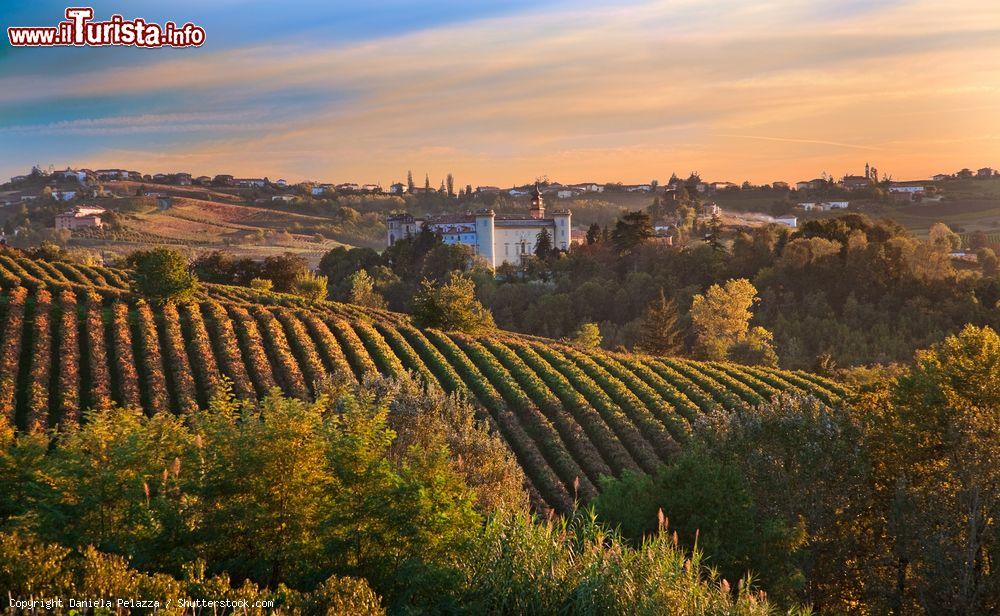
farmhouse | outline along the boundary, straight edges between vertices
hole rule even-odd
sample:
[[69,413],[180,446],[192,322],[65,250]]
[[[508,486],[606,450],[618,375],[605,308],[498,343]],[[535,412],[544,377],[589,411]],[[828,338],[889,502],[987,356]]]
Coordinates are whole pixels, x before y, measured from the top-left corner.
[[740,187],[736,184],[731,182],[725,181],[719,182],[712,182],[709,184],[709,188],[714,191],[719,191],[733,189],[737,189]]
[[129,171],[122,169],[98,169],[95,173],[98,180],[106,181],[113,180],[124,180],[129,179],[130,176]]
[[106,210],[96,207],[79,206],[56,216],[55,221],[55,229],[66,229],[72,231],[89,228],[99,228],[103,226],[101,216]]
[[603,193],[606,187],[603,185],[591,182],[587,182],[585,183],[575,184],[570,186],[571,188],[575,188],[580,190],[584,192],[590,192]]
[[234,179],[233,182],[236,186],[244,188],[261,188],[267,185],[267,180],[259,178],[242,178],[240,179]]
[[796,190],[820,190],[826,186],[826,180],[819,178],[818,178],[807,181],[800,181],[796,183]]
[[67,170],[57,171],[53,174],[56,177],[64,179],[72,179],[82,183],[86,181],[87,177],[87,172],[84,170],[75,170],[67,168]]
[[530,208],[527,216],[499,216],[489,208],[473,213],[443,216],[424,220],[406,214],[390,216],[387,221],[388,231],[387,243],[390,247],[398,240],[415,235],[424,227],[442,235],[443,241],[448,244],[460,244],[469,246],[492,267],[505,263],[520,264],[524,260],[534,255],[538,237],[543,230],[547,232],[555,249],[569,250],[571,242],[571,212],[567,210],[555,210],[547,218],[543,198],[536,184],[531,193],[532,199]]
[[406,191],[406,185],[400,182],[397,182],[390,185],[389,191],[391,194],[400,195],[404,194]]
[[871,185],[870,177],[854,175],[845,175],[839,183],[842,188],[849,190],[857,190],[866,188]]

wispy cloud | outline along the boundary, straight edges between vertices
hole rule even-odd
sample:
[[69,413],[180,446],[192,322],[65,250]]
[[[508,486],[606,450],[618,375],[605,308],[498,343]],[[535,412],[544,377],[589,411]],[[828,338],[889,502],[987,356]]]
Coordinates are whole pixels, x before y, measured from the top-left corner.
[[[44,80],[0,76],[0,135],[36,134],[60,148],[59,135],[91,136],[94,143],[79,151],[80,160],[127,154],[156,165],[209,165],[208,171],[279,173],[289,177],[398,178],[408,168],[438,176],[451,171],[472,181],[509,183],[545,173],[557,177],[641,180],[695,168],[711,176],[764,180],[856,168],[859,151],[878,158],[899,177],[1000,159],[996,143],[973,138],[1000,130],[994,110],[1000,105],[1000,5],[982,0],[955,0],[946,12],[933,0],[850,3],[809,0],[724,0],[716,2],[661,1],[556,5],[347,42],[279,41],[220,50],[150,55],[139,71],[130,65],[66,73]],[[102,98],[124,99],[157,96],[157,111],[59,119],[58,113]],[[46,109],[47,118],[3,124],[3,107]],[[149,148],[125,147],[115,139],[133,134],[150,135]],[[934,161],[920,147],[936,146]],[[184,132],[182,145],[166,136]],[[189,108],[221,111],[188,113]]]

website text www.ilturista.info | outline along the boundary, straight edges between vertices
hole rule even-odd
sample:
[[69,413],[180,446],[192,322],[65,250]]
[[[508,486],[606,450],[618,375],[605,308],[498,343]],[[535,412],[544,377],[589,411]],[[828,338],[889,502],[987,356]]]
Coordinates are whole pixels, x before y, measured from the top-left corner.
[[65,10],[66,21],[61,21],[55,26],[7,27],[10,45],[17,47],[77,46],[131,46],[148,48],[171,47],[199,47],[205,42],[206,34],[203,28],[189,22],[181,26],[169,21],[161,25],[138,18],[128,20],[117,14],[106,21],[93,21],[94,11],[89,7],[70,7]]

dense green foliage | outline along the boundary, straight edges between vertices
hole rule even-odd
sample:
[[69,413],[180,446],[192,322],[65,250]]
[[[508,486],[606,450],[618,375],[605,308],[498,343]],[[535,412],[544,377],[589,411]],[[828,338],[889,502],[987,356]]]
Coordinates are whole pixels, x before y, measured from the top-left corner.
[[[779,358],[782,366],[803,369],[908,360],[915,350],[937,342],[969,322],[1000,327],[1000,286],[994,261],[985,257],[980,267],[955,265],[948,255],[953,246],[950,231],[928,241],[917,239],[892,221],[875,221],[858,214],[808,221],[795,230],[775,225],[720,232],[711,243],[694,239],[692,207],[680,201],[650,205],[648,217],[631,213],[611,230],[592,229],[586,244],[575,246],[569,253],[528,259],[519,267],[502,265],[495,276],[480,266],[464,246],[444,246],[429,232],[397,244],[382,255],[366,250],[334,250],[325,257],[320,269],[330,280],[333,299],[348,300],[349,288],[339,283],[361,268],[370,274],[377,290],[394,310],[410,311],[412,298],[423,278],[443,282],[452,270],[470,273],[476,282],[476,296],[503,329],[556,338],[568,338],[586,322],[598,323],[605,348],[641,349],[648,343],[647,314],[663,293],[667,301],[675,302],[684,352],[695,352],[699,347],[689,314],[694,297],[730,280],[748,279],[760,300],[753,305],[749,340],[740,341],[729,357],[743,361],[768,364]],[[649,237],[649,218],[675,221],[679,240],[674,246]]]
[[830,406],[812,397],[782,396],[764,404],[708,413],[696,423],[693,441],[684,454],[652,477],[630,475],[606,483],[596,505],[598,513],[634,540],[656,529],[649,516],[659,508],[687,547],[694,544],[691,528],[699,528],[698,542],[708,561],[725,571],[751,569],[776,599],[806,603],[822,613],[993,614],[1000,608],[1000,577],[996,569],[1000,538],[996,522],[1000,509],[998,466],[1000,455],[1000,337],[992,330],[970,326],[932,348],[918,353],[914,365],[897,372],[865,372],[864,393],[850,404]]
[[[188,420],[162,413],[149,418],[137,410],[112,409],[88,413],[85,423],[55,438],[38,434],[2,437],[0,456],[0,582],[16,596],[51,596],[90,589],[109,596],[270,599],[283,611],[345,609],[355,613],[377,613],[383,606],[394,613],[554,613],[567,610],[577,613],[773,613],[765,599],[742,585],[737,589],[703,570],[699,556],[679,549],[665,536],[633,549],[587,516],[547,523],[531,518],[512,502],[487,502],[475,493],[515,492],[485,478],[478,465],[496,442],[462,410],[414,406],[416,396],[384,381],[362,389],[334,390],[311,403],[274,396],[255,406],[220,399]],[[501,484],[520,479],[509,472],[495,475]]]
[[149,299],[160,302],[168,300],[187,300],[192,297],[197,287],[197,280],[190,270],[186,258],[179,252],[168,249],[156,249],[133,253],[129,259],[129,264],[133,269],[132,275],[135,287],[139,293]]

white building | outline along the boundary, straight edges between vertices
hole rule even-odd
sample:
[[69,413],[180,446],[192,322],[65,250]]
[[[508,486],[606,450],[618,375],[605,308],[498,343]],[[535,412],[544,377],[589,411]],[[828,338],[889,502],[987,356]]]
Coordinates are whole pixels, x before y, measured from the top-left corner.
[[105,212],[104,208],[81,206],[60,214],[55,217],[55,229],[66,229],[71,231],[94,227],[99,228],[103,226],[101,215]]
[[87,177],[87,172],[83,170],[74,170],[69,168],[62,171],[58,171],[54,173],[54,176],[65,179],[73,179],[82,183],[86,181]]
[[54,199],[61,201],[67,201],[71,200],[76,197],[78,191],[70,190],[53,190],[51,194]]
[[830,201],[826,202],[801,202],[796,205],[804,211],[829,211],[835,209],[847,209],[849,206],[849,201]]
[[528,217],[512,216],[497,216],[493,210],[484,210],[471,214],[439,217],[425,220],[417,219],[409,215],[396,215],[388,217],[388,245],[392,246],[396,241],[415,235],[425,227],[441,235],[446,244],[461,244],[469,246],[492,267],[505,263],[520,264],[523,259],[534,255],[538,237],[544,228],[548,233],[555,249],[569,250],[571,242],[571,212],[567,210],[555,210],[547,218],[542,196],[537,186],[531,191],[532,203]]
[[795,216],[787,215],[785,216],[776,217],[774,220],[775,223],[787,226],[791,228],[797,228],[797,217]]

